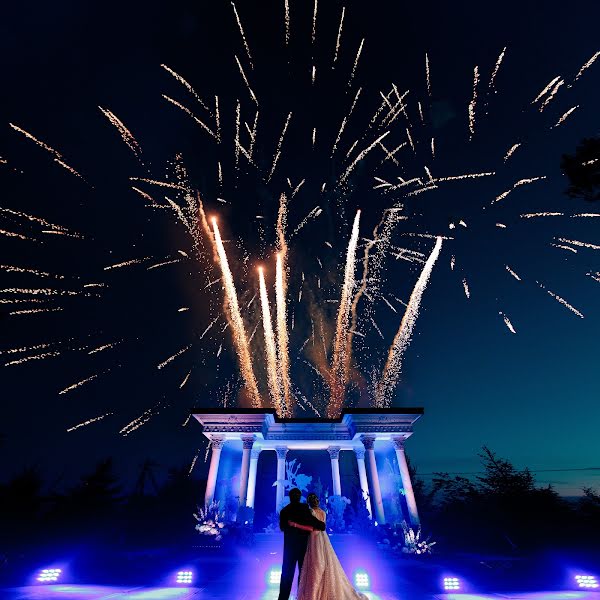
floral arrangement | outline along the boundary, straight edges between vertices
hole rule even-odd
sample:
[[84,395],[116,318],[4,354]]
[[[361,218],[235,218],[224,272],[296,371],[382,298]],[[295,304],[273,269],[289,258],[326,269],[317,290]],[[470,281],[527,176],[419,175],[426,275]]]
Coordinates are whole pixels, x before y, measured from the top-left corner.
[[337,533],[344,532],[346,528],[346,524],[344,518],[344,513],[347,507],[350,503],[350,500],[346,497],[339,495],[330,495],[327,500],[327,504],[329,511],[327,526],[329,530]]
[[220,506],[219,502],[214,501],[209,505],[204,507],[204,509],[200,508],[198,512],[193,515],[198,522],[195,528],[201,535],[209,536],[213,537],[216,541],[221,541],[223,535],[227,532],[224,520],[224,513],[220,512]]
[[407,526],[406,522],[402,521],[402,526],[404,534],[404,545],[401,551],[407,554],[415,554],[419,555],[426,554],[431,554],[431,549],[437,542],[430,542],[428,538],[424,540],[421,539],[421,529],[419,528],[416,534],[413,529]]

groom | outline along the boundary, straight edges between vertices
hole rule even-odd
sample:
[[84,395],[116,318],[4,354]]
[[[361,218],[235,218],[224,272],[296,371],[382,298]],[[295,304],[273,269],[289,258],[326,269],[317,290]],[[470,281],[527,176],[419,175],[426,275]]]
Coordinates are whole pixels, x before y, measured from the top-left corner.
[[310,532],[289,525],[289,521],[303,525],[313,527],[314,529],[325,530],[325,523],[313,516],[308,505],[301,502],[301,492],[298,488],[294,488],[289,491],[290,503],[280,511],[280,528],[284,535],[284,544],[282,570],[280,587],[279,600],[289,600],[295,572],[296,566],[301,570],[305,555]]

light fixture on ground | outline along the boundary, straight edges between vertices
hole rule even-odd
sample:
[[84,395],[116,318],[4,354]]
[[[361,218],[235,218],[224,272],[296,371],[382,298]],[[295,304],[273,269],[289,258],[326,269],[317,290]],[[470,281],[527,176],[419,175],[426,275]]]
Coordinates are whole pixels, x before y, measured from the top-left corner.
[[598,579],[592,575],[587,575],[579,574],[575,576],[575,581],[578,587],[586,589],[597,588],[599,587]]
[[61,568],[47,568],[40,570],[37,576],[36,580],[41,583],[54,583],[58,581],[61,576],[62,572]]
[[461,586],[459,578],[455,577],[443,577],[443,587],[445,591],[456,591],[460,590]]
[[273,567],[268,571],[267,576],[267,582],[269,586],[279,586],[281,580],[281,576],[282,572],[280,567]]
[[193,581],[193,572],[190,570],[183,570],[177,572],[176,577],[176,583],[180,585],[191,585]]
[[354,573],[354,583],[356,588],[365,590],[369,588],[370,584],[370,580],[369,576],[367,572],[363,570],[359,570]]

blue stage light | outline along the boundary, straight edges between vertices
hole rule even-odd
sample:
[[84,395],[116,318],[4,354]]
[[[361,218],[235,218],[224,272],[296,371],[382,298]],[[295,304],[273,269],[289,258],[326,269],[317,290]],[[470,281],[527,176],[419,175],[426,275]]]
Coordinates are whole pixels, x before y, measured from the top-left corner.
[[367,572],[363,570],[359,570],[354,573],[354,584],[357,589],[368,589],[370,585],[370,580],[369,576]]
[[269,570],[267,576],[267,582],[269,586],[280,586],[282,572],[280,567],[274,567]]
[[598,588],[599,584],[597,578],[592,575],[584,575],[580,574],[575,576],[575,581],[579,588],[583,588],[587,589],[594,588]]
[[176,583],[180,585],[191,585],[193,580],[193,572],[190,570],[183,570],[177,572],[176,579]]
[[54,583],[58,581],[62,573],[62,569],[58,568],[47,568],[40,570],[37,576],[36,580],[41,583]]
[[455,577],[443,577],[443,586],[445,591],[456,591],[460,590],[461,586],[459,578]]

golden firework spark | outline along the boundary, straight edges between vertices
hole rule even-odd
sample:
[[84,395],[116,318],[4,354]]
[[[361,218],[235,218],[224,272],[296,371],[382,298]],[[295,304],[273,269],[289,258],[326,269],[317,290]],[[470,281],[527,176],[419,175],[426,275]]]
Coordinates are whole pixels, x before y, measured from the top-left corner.
[[516,334],[516,331],[512,323],[508,317],[502,312],[498,312],[502,317],[504,321],[504,322],[511,333]]
[[352,297],[354,286],[355,256],[359,232],[360,210],[358,210],[355,217],[350,240],[347,251],[344,281],[341,294],[336,324],[336,329],[334,341],[331,374],[331,395],[327,413],[330,418],[337,417],[341,411],[343,405],[347,378],[346,364],[347,340]]
[[343,25],[345,13],[345,5],[342,9],[336,42],[334,55],[333,60],[333,66],[336,63],[338,56],[340,45]]
[[275,170],[278,161],[281,154],[281,151],[285,135],[290,122],[292,116],[292,112],[290,112],[287,117],[277,146],[273,161],[272,166],[267,178],[267,182],[269,182]]
[[239,28],[243,43],[250,65],[252,69],[254,68],[251,54],[242,25],[241,21],[234,2],[231,2],[238,27]]
[[235,345],[242,375],[250,395],[253,406],[257,408],[261,406],[261,401],[253,368],[244,325],[239,308],[237,293],[225,250],[221,237],[216,218],[212,217],[214,239],[222,275],[223,288],[225,293],[226,303]]
[[92,418],[78,424],[67,429],[66,432],[70,432],[74,431],[78,429],[99,421],[105,418],[110,415],[115,414],[112,412],[108,412],[104,414],[97,417]]
[[277,410],[277,414],[281,416],[285,416],[286,412],[282,399],[278,372],[277,355],[268,298],[264,276],[263,267],[258,268],[259,277],[260,297],[261,301],[266,360],[267,366],[267,375],[270,393],[273,404]]
[[137,141],[131,132],[117,116],[109,110],[99,106],[100,111],[104,114],[113,126],[117,129],[123,140],[138,160],[141,160],[141,156],[142,150]]
[[398,330],[390,347],[387,359],[380,378],[375,387],[374,402],[375,406],[380,407],[390,406],[393,392],[398,382],[402,367],[402,358],[411,341],[413,332],[419,313],[422,298],[434,266],[440,254],[443,242],[441,237],[437,237],[435,245],[429,257],[426,262],[413,290]]
[[479,70],[478,66],[475,66],[474,69],[473,88],[472,99],[469,105],[468,110],[469,124],[470,138],[471,140],[475,132],[476,111],[477,95],[477,90],[479,82]]

